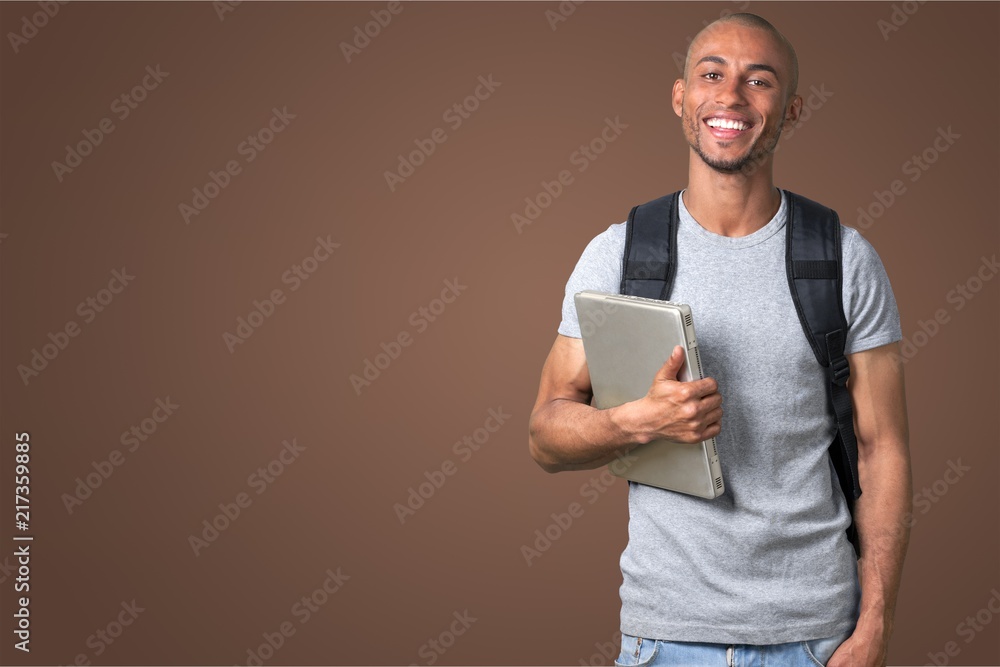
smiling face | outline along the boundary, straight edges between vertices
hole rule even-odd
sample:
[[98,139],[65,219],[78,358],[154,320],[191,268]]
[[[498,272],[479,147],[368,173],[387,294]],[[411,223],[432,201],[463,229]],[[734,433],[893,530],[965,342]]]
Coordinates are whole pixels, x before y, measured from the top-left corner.
[[708,167],[723,173],[738,173],[748,165],[767,160],[777,144],[784,123],[797,120],[802,100],[794,92],[792,56],[786,46],[775,36],[763,29],[723,21],[711,25],[699,34],[690,47],[685,79],[675,82],[672,97],[674,111],[681,117],[684,135],[692,149]]

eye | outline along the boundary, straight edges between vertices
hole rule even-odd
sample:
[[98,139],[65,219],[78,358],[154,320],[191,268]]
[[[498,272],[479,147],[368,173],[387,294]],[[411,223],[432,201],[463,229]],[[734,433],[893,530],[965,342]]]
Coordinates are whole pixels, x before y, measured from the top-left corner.
[[[707,78],[716,77],[722,78],[720,74],[716,72],[709,72],[703,75],[703,76]],[[717,79],[713,79],[711,80],[715,80]]]
[[755,87],[767,87],[769,84],[765,80],[755,79],[748,82]]

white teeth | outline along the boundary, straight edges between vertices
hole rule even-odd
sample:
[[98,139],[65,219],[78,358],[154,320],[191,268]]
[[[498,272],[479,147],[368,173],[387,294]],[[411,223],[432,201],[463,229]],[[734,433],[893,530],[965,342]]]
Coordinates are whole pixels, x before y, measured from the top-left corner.
[[707,125],[714,128],[727,129],[744,130],[749,128],[749,125],[740,121],[721,118],[711,118],[706,121]]

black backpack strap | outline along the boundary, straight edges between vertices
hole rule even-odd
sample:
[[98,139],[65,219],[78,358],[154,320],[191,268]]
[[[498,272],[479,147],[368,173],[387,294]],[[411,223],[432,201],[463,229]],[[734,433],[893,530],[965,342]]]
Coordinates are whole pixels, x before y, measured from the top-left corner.
[[786,233],[786,270],[792,298],[807,338],[820,364],[827,369],[829,402],[836,421],[837,433],[829,449],[852,519],[846,534],[860,557],[860,545],[854,520],[854,505],[861,492],[858,471],[858,447],[854,429],[852,402],[846,385],[851,372],[844,351],[848,326],[842,303],[841,227],[836,212],[804,197],[786,191],[789,199],[789,216]]
[[676,238],[679,217],[677,199],[680,193],[676,192],[634,207],[629,215],[626,227],[626,237],[620,293],[648,298],[667,300],[671,291],[675,270],[673,259],[673,249],[676,245]]

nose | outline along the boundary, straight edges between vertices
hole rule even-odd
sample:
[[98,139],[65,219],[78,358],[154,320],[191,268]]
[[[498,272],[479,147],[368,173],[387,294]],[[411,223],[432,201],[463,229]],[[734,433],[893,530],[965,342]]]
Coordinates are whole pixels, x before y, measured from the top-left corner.
[[716,99],[717,103],[725,107],[736,107],[745,105],[746,101],[742,87],[742,82],[738,79],[730,78],[716,86]]

